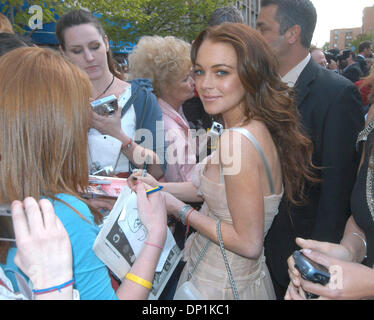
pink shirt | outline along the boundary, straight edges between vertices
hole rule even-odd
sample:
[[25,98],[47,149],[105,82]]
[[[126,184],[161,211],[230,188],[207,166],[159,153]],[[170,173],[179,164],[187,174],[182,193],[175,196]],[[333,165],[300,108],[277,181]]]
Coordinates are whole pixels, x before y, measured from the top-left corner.
[[166,102],[160,98],[157,99],[162,111],[165,131],[165,139],[167,147],[166,157],[167,165],[164,178],[166,182],[182,182],[191,181],[196,161],[196,144],[192,137],[189,125],[184,115],[181,106],[178,112],[174,109]]

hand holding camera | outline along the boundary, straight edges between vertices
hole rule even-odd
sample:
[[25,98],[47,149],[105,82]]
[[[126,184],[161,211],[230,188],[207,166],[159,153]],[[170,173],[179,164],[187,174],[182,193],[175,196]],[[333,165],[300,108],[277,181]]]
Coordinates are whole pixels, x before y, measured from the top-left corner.
[[121,111],[122,109],[118,107],[118,102],[116,96],[112,95],[91,102],[91,106],[93,111],[91,114],[91,128],[97,129],[101,134],[105,135],[109,135],[120,140],[122,134],[121,123]]
[[114,114],[118,109],[118,101],[115,95],[112,95],[105,97],[91,102],[91,106],[93,110],[93,111],[102,116],[109,116]]
[[[322,285],[326,285],[330,279],[330,274],[328,270],[325,266],[319,264],[313,261],[307,257],[300,251],[294,251],[293,256],[295,262],[294,266],[300,273],[302,278],[306,280],[314,283],[318,283]],[[318,296],[308,292],[305,292],[305,297],[308,299],[314,299],[318,298]]]

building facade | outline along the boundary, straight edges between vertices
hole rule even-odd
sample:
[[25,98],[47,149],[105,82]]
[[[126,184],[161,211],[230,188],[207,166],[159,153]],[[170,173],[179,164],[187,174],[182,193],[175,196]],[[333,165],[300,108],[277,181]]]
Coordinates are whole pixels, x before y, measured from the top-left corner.
[[347,28],[343,29],[335,29],[330,31],[330,49],[342,49],[351,48],[352,44],[352,40],[356,37],[361,34],[362,30],[362,28]]
[[351,42],[354,38],[361,34],[367,34],[374,33],[374,4],[372,7],[368,7],[364,8],[363,13],[363,20],[362,27],[341,29],[335,29],[330,31],[330,49],[342,49],[351,48],[352,45]]
[[374,6],[370,7],[366,7],[364,10],[363,15],[363,22],[362,33],[365,34],[369,34],[374,32]]
[[253,27],[254,29],[256,26],[256,22],[257,18],[260,8],[261,0],[243,0],[241,1],[235,1],[235,4],[238,9],[241,10],[245,23]]

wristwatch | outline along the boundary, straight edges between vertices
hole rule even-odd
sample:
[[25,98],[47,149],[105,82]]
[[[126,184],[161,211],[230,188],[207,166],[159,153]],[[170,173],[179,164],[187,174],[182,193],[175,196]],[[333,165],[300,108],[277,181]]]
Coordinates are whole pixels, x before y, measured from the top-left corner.
[[178,216],[181,221],[185,226],[186,223],[186,216],[189,211],[193,210],[193,208],[189,205],[187,204],[183,206],[178,212]]

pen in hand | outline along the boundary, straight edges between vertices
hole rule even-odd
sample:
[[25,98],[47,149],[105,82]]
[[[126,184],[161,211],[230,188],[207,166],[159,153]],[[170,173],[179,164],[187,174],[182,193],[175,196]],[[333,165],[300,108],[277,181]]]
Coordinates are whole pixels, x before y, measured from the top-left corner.
[[142,173],[142,177],[145,177],[146,173],[147,175],[147,170],[150,160],[149,162],[149,157],[148,155],[145,161]]
[[146,194],[148,195],[155,192],[160,191],[163,187],[164,186],[160,186],[146,190]]

